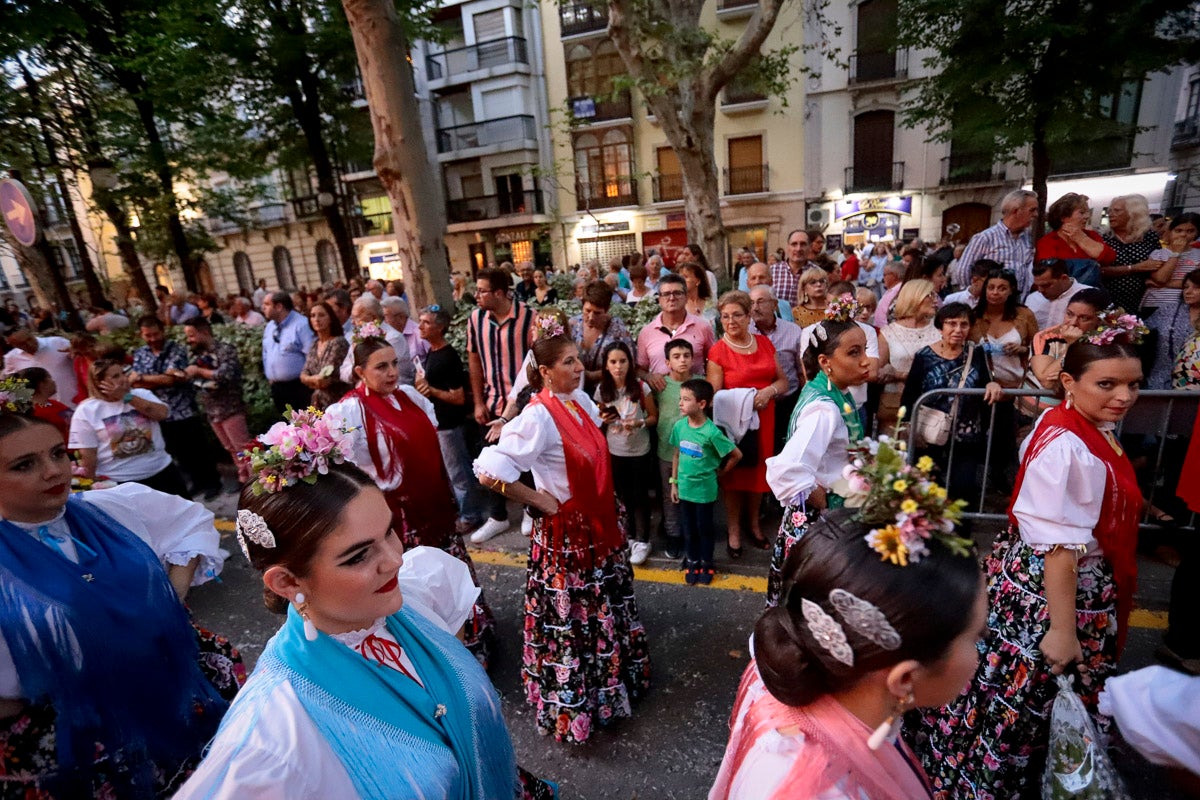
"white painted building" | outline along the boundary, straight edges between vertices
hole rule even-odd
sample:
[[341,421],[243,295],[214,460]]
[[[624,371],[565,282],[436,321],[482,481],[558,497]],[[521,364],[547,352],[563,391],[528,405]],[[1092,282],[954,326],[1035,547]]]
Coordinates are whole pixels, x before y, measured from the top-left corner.
[[[868,0],[860,3],[832,4],[827,8],[844,30],[839,44],[849,56],[849,69],[839,69],[810,55],[821,74],[806,79],[804,155],[807,219],[812,227],[824,228],[832,246],[841,240],[856,244],[882,239],[940,239],[950,224],[957,224],[959,242],[999,220],[999,201],[1010,190],[1031,185],[1032,171],[1027,158],[1003,165],[954,151],[949,143],[929,143],[927,130],[901,127],[902,87],[908,80],[928,74],[922,63],[924,54],[903,49],[888,53],[896,41],[897,0]],[[1079,153],[1072,164],[1060,158],[1049,182],[1049,202],[1071,190],[1090,196],[1095,224],[1103,224],[1108,203],[1116,195],[1135,193],[1146,195],[1153,212],[1162,209],[1181,72],[1155,73],[1114,102],[1114,119],[1146,129],[1105,143],[1105,147]]]

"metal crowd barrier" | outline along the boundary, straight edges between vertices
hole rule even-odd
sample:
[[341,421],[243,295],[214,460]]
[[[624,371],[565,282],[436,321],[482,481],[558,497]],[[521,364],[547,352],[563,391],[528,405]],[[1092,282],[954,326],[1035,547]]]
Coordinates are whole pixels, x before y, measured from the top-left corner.
[[[1153,448],[1153,475],[1146,498],[1146,515],[1142,522],[1142,529],[1155,530],[1163,527],[1150,521],[1148,514],[1157,497],[1173,498],[1177,481],[1164,486],[1164,465],[1167,458],[1178,459],[1179,463],[1172,464],[1178,471],[1200,407],[1200,391],[1176,390],[1142,390],[1137,402],[1117,428],[1117,438],[1141,435],[1150,446],[1143,452],[1149,457]],[[1005,521],[1007,513],[985,510],[996,426],[996,405],[984,407],[981,420],[989,415],[981,477],[976,498],[966,497],[969,502],[963,517],[984,521]],[[915,421],[921,408],[931,400],[943,396],[979,397],[981,404],[985,389],[944,388],[927,392],[918,398],[914,407],[906,411],[908,460],[912,463],[917,457]],[[957,447],[980,447],[976,442],[960,445],[953,434],[948,444],[946,464],[941,464],[948,485]],[[1004,393],[1010,398],[1024,396],[1055,397],[1051,391],[1042,390],[1005,389]],[[957,431],[961,404],[952,404],[952,431]],[[1188,520],[1179,520],[1180,527],[1196,529],[1197,515],[1193,513]],[[1021,412],[1013,410],[1018,419]],[[1145,476],[1142,468],[1138,478]]]

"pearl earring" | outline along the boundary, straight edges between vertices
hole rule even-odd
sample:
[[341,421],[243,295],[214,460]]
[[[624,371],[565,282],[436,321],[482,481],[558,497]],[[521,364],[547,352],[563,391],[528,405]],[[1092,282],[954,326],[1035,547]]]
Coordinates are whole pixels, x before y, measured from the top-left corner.
[[297,611],[302,617],[305,638],[309,641],[315,641],[318,637],[318,632],[308,612],[308,602],[306,596],[302,593],[296,593],[295,600]]

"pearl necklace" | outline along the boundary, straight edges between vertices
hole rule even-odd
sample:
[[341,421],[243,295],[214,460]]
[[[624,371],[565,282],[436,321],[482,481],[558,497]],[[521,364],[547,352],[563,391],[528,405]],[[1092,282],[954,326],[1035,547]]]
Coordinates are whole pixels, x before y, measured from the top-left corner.
[[738,344],[731,339],[727,333],[722,334],[723,340],[732,347],[741,350],[748,351],[755,345],[753,335],[750,336],[749,344]]

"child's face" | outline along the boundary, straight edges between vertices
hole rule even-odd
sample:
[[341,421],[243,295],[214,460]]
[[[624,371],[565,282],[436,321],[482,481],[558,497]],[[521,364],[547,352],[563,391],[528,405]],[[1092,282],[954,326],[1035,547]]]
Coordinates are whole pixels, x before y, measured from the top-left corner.
[[57,393],[57,386],[53,378],[47,378],[37,387],[37,392],[43,396],[47,397],[51,397]]
[[697,400],[693,392],[687,389],[682,389],[680,393],[679,407],[681,414],[687,417],[695,417],[704,415],[705,411],[706,403]]
[[684,375],[688,375],[692,372],[693,357],[693,353],[682,347],[675,347],[668,355],[668,365],[671,373],[676,376]]
[[606,363],[606,369],[616,382],[623,384],[627,376],[630,366],[628,357],[620,350],[613,350],[608,355]]

